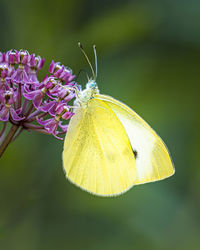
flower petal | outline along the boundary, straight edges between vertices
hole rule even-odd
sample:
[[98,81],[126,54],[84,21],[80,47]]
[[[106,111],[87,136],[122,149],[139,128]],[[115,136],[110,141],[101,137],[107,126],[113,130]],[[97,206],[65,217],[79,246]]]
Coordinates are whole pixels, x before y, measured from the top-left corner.
[[68,124],[62,125],[62,122],[58,122],[60,123],[58,124],[61,129],[65,132],[67,132],[68,126]]
[[37,110],[40,105],[41,105],[44,95],[45,94],[41,92],[41,93],[35,96],[33,100],[33,105],[34,105]]
[[3,121],[8,121],[9,119],[9,109],[5,107],[3,107],[0,112],[0,120]]
[[26,117],[20,117],[16,112],[14,109],[14,108],[11,107],[10,110],[10,114],[13,120],[16,121],[20,121],[24,119]]
[[62,118],[66,120],[71,118],[74,114],[73,112],[65,112],[62,116]]
[[47,103],[43,103],[43,104],[44,105],[40,106],[40,110],[44,112],[49,112],[49,110],[53,108],[53,107],[56,103],[56,101],[54,100],[52,101]]
[[36,91],[32,91],[28,93],[25,93],[23,94],[25,98],[29,100],[33,100],[38,91],[37,89]]

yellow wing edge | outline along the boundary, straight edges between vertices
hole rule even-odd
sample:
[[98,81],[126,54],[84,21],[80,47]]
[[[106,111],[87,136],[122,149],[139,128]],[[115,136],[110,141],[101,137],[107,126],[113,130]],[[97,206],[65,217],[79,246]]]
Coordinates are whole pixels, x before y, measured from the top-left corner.
[[87,192],[88,193],[96,196],[105,198],[108,197],[117,197],[125,193],[135,186],[136,185],[135,183],[132,185],[128,187],[128,188],[121,192],[113,194],[101,194],[89,191],[89,190],[84,188],[80,185],[79,185],[73,181],[73,180],[68,177],[65,169],[64,167],[63,152],[62,154],[62,160],[63,164],[62,165],[65,176],[68,181],[82,190]]

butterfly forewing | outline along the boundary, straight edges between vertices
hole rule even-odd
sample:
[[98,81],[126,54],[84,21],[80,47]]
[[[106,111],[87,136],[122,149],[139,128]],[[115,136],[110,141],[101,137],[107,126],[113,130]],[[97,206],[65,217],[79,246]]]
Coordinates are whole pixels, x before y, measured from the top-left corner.
[[108,196],[116,195],[126,191],[134,184],[136,176],[136,163],[133,151],[127,134],[122,124],[116,115],[108,105],[104,101],[94,98],[88,101],[87,106],[81,107],[76,110],[75,113],[70,122],[64,145],[63,158],[63,163],[66,175],[71,181],[85,190],[97,195]]

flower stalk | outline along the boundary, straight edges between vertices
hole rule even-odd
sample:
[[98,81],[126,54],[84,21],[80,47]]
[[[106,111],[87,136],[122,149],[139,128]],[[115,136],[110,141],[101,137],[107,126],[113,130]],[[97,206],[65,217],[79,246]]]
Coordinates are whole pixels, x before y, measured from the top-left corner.
[[9,144],[12,140],[19,127],[20,126],[15,125],[12,125],[10,129],[10,130],[5,138],[1,144],[0,149],[0,158],[4,152]]

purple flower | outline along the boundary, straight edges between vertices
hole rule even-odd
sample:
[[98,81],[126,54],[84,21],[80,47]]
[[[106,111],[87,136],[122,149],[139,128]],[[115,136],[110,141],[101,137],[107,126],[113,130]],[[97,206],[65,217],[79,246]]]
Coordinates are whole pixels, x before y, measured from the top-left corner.
[[62,125],[62,122],[56,119],[56,118],[53,118],[45,120],[37,119],[38,123],[42,125],[43,127],[44,125],[44,127],[48,133],[53,135],[58,139],[62,140],[63,139],[57,136],[59,133],[57,129],[58,129],[58,125],[62,130],[63,132],[67,132],[68,125]]
[[49,134],[53,134],[56,138],[61,139],[63,139],[58,137],[57,136],[58,133],[59,135],[58,126],[62,129],[63,132],[67,132],[68,125],[63,125],[61,121],[60,122],[61,118],[65,120],[67,120],[71,118],[74,114],[73,112],[70,112],[68,107],[63,103],[61,103],[57,105],[56,110],[57,113],[53,118],[45,120],[39,119],[37,118],[38,123],[44,126],[44,127],[47,131]]
[[20,121],[24,119],[26,117],[20,117],[19,114],[21,113],[21,109],[16,110],[11,106],[5,106],[1,109],[0,114],[0,120],[6,122],[4,121],[8,121],[9,119],[9,117],[11,117],[13,121]]
[[45,60],[46,59],[42,58],[39,56],[36,57],[35,54],[31,54],[30,56],[29,65],[32,69],[39,70],[43,67]]
[[20,117],[19,115],[21,114],[21,109],[19,109],[15,110],[12,105],[14,104],[15,100],[15,94],[10,91],[6,91],[6,92],[2,94],[1,92],[0,97],[0,98],[2,105],[0,112],[0,120],[6,122],[4,121],[8,121],[10,117],[11,117],[13,121],[20,121],[24,119],[24,117]]
[[62,67],[59,62],[55,63],[52,59],[52,61],[49,68],[49,72],[55,76],[57,78],[64,82],[66,83],[64,84],[70,84],[70,83],[75,77],[72,73],[71,69],[65,68],[63,64]]
[[32,83],[38,84],[39,82],[37,76],[37,71],[41,69],[43,67],[45,60],[46,59],[42,58],[39,56],[36,57],[35,54],[31,54],[30,57],[29,63],[28,64],[29,68],[27,69],[28,73],[28,80],[27,82],[31,84]]
[[34,91],[32,91],[28,93],[24,93],[24,97],[29,100],[33,100],[33,104],[37,110],[39,106],[40,106],[45,95],[47,90],[44,88],[40,89],[38,89]]
[[[15,126],[31,130],[38,131],[42,133],[51,134],[60,139],[59,135],[66,133],[68,125],[65,121],[70,119],[74,114],[68,104],[69,101],[76,97],[76,90],[81,88],[73,81],[75,77],[70,69],[59,63],[51,62],[49,69],[49,74],[46,75],[41,82],[38,78],[38,72],[43,66],[45,60],[39,56],[32,54],[25,50],[10,50],[5,53],[0,52],[0,122],[6,123],[11,122]],[[5,126],[3,126],[4,132],[0,131],[0,136],[4,135]]]
[[21,50],[18,52],[19,51],[15,51],[15,61],[17,64],[26,65],[30,60],[30,56],[29,52],[25,50],[26,51]]
[[60,117],[61,117],[66,120],[71,118],[74,114],[73,112],[69,112],[69,110],[68,106],[64,103],[59,103],[56,108],[57,116]]
[[24,83],[28,82],[29,78],[28,80],[28,76],[24,66],[20,65],[17,70],[16,70],[12,76],[12,78],[11,78],[14,83],[19,83],[23,82]]
[[25,88],[26,93],[24,93],[24,97],[28,99],[29,100],[33,100],[33,105],[34,105],[37,110],[42,103],[43,99],[44,98],[46,94],[51,98],[52,98],[51,94],[47,91],[53,88],[55,88],[56,85],[54,84],[57,84],[52,81],[52,77],[45,76],[42,83],[40,85],[39,84],[37,89],[33,91],[29,91],[26,85],[25,84],[24,90]]
[[5,53],[0,52],[0,63],[4,62],[5,60]]
[[0,90],[2,89],[7,90],[9,89],[7,82],[6,76],[7,77],[8,75],[8,70],[9,68],[7,64],[5,63],[1,63],[0,66]]
[[55,116],[57,112],[57,107],[59,107],[61,105],[66,106],[68,102],[74,98],[75,96],[75,92],[70,92],[65,88],[61,88],[57,89],[57,98],[51,101],[47,101],[43,103],[43,105],[39,108],[44,112],[50,112],[48,113],[52,116]]
[[5,54],[5,61],[9,64],[14,65],[16,61],[16,52],[15,52],[11,50],[9,51]]

